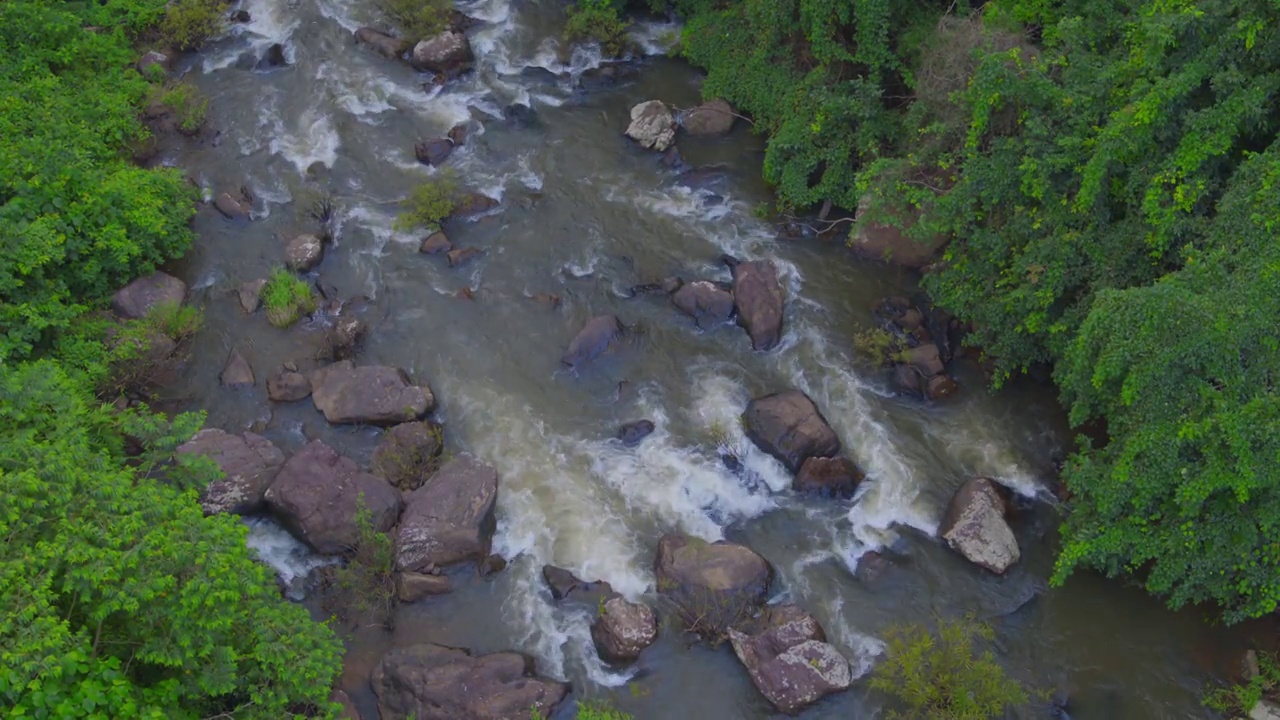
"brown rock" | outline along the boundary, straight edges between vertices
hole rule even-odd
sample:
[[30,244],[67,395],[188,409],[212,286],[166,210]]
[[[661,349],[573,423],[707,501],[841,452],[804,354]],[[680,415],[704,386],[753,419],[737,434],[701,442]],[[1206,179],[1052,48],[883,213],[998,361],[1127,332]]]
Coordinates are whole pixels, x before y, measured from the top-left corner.
[[681,534],[670,534],[661,538],[655,562],[658,592],[672,603],[690,630],[706,635],[720,635],[737,622],[754,614],[764,603],[773,572],[766,560],[745,546],[721,541],[713,543]]
[[482,250],[472,247],[455,248],[447,252],[447,256],[450,267],[458,267],[465,264],[476,257],[482,254]]
[[317,266],[322,261],[324,250],[321,238],[311,234],[302,234],[292,239],[287,245],[285,251],[285,262],[287,267],[296,272],[306,272]]
[[464,124],[458,124],[451,128],[447,134],[447,138],[456,146],[460,146],[464,145],[468,135],[468,127]]
[[739,262],[732,268],[733,280],[733,294],[737,311],[738,323],[749,333],[754,351],[768,351],[777,346],[782,336],[784,293],[777,276],[776,267],[772,261]]
[[531,717],[548,718],[569,692],[569,685],[535,676],[533,658],[513,652],[474,656],[465,650],[430,644],[423,644],[395,649],[386,654],[373,672],[371,682],[378,699],[379,717],[383,720],[405,720],[411,716],[417,720],[524,720]]
[[238,298],[241,306],[244,311],[251,314],[259,308],[261,300],[261,293],[267,282],[267,279],[256,279],[242,283],[237,290]]
[[311,395],[311,385],[307,377],[299,373],[282,368],[267,378],[267,386],[268,398],[274,402],[291,402],[301,400]]
[[412,572],[403,572],[398,575],[396,581],[397,598],[402,602],[409,603],[415,602],[428,596],[445,594],[451,591],[451,583],[448,576],[427,574]]
[[646,605],[628,602],[618,595],[602,603],[600,613],[591,626],[591,634],[595,645],[601,657],[607,661],[623,663],[633,661],[656,640],[658,631],[656,618],[652,610]]
[[689,135],[697,137],[723,135],[730,130],[736,118],[733,108],[726,101],[719,99],[712,99],[688,111],[684,116],[682,122],[684,129]]
[[710,282],[704,281],[696,281],[680,286],[671,297],[674,305],[683,312],[694,319],[699,328],[707,329],[726,322],[731,316],[734,310],[734,298],[731,293]]
[[251,514],[261,510],[265,493],[285,460],[283,453],[267,439],[253,433],[232,435],[218,429],[205,428],[175,450],[178,456],[206,456],[216,463],[223,474],[222,478],[211,481],[201,494],[200,503],[206,514],[220,513]]
[[851,497],[865,476],[852,461],[844,457],[811,457],[806,459],[793,481],[793,489],[798,492],[807,492],[834,497]]
[[939,374],[929,379],[927,384],[926,393],[929,399],[934,400],[939,400],[948,398],[958,392],[959,387],[955,381],[949,376],[945,374]]
[[341,720],[362,720],[359,712],[356,706],[347,693],[339,689],[334,689],[330,695],[329,701],[342,706],[338,716]]
[[356,367],[348,359],[314,372],[311,377],[313,403],[331,424],[362,423],[388,425],[416,420],[435,408],[435,400],[430,388],[424,385],[412,385],[404,370],[383,366],[366,366]]
[[239,389],[253,386],[256,381],[250,365],[241,352],[237,349],[233,349],[220,376],[221,384],[225,387],[233,389]]
[[115,293],[111,301],[112,310],[120,317],[126,319],[136,319],[144,317],[153,309],[164,306],[180,306],[185,298],[187,287],[184,282],[163,272],[156,272],[150,275],[138,278]]
[[[890,224],[874,223],[867,221],[857,223],[850,237],[850,247],[859,254],[869,259],[884,261],[914,269],[921,269],[932,262],[946,243],[946,236],[936,236],[924,241],[918,241],[908,236],[906,232],[914,223],[917,211],[906,213],[905,230]],[[859,203],[857,215],[861,220],[870,209],[870,197]]]
[[1005,519],[1007,508],[1002,492],[991,479],[979,477],[970,479],[961,486],[951,500],[938,532],[947,545],[973,563],[996,574],[1002,574],[1020,559],[1020,550],[1012,530]]
[[928,378],[943,373],[945,368],[936,345],[930,343],[907,349],[903,354],[903,360],[908,364],[918,369],[923,377]]
[[415,144],[414,149],[416,159],[420,162],[434,166],[439,166],[447,159],[454,149],[454,142],[447,138],[432,138]]
[[230,193],[222,192],[214,199],[214,206],[221,214],[230,219],[247,219],[250,217],[251,207],[248,203],[231,195]]
[[483,194],[473,192],[465,195],[459,202],[451,214],[452,218],[464,219],[488,212],[499,205],[498,200]]
[[779,710],[787,714],[794,714],[826,695],[847,689],[852,683],[852,674],[848,661],[832,646],[825,642],[825,634],[820,625],[810,616],[792,605],[790,612],[772,612],[774,625],[754,635],[748,635],[736,629],[729,630],[729,637],[736,655],[744,665],[757,689]]
[[745,433],[757,446],[781,462],[794,473],[799,472],[805,460],[811,457],[832,457],[840,452],[840,440],[811,399],[800,390],[790,390],[753,399],[743,415]]
[[478,567],[478,572],[481,577],[485,577],[500,572],[506,568],[508,562],[501,555],[495,554],[491,554],[481,561]]
[[428,567],[443,567],[455,563],[482,559],[489,554],[489,547],[495,527],[494,507],[497,493],[498,477],[495,469],[464,454],[444,465],[429,482],[408,496],[407,506],[395,536],[396,568],[402,571],[420,571]]
[[420,247],[420,252],[427,254],[436,254],[449,252],[453,247],[451,242],[445,233],[441,231],[437,231],[424,239]]
[[461,33],[447,30],[430,38],[421,40],[414,46],[411,61],[415,68],[435,72],[447,76],[453,76],[470,67],[473,56],[469,40]]
[[615,315],[602,315],[590,319],[572,341],[561,359],[563,364],[573,367],[597,358],[613,346],[621,336],[622,324]]

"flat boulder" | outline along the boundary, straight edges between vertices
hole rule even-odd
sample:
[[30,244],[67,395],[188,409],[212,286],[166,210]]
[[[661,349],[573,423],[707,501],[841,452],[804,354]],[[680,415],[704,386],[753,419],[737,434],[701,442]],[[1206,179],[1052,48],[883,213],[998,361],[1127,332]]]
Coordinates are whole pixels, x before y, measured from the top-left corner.
[[268,398],[274,402],[291,402],[301,400],[309,396],[312,390],[310,380],[303,374],[285,368],[281,368],[267,378],[267,388]]
[[432,37],[419,41],[413,48],[411,62],[415,68],[450,76],[456,75],[469,67],[474,57],[469,41],[463,33],[447,30]]
[[731,129],[736,118],[733,108],[725,101],[721,99],[713,99],[695,107],[684,114],[682,121],[683,128],[689,135],[700,137],[722,135],[726,133]]
[[290,240],[285,249],[285,263],[288,268],[296,272],[306,272],[316,267],[323,258],[324,251],[322,239],[312,234],[301,234]]
[[410,717],[420,720],[521,720],[549,717],[570,691],[567,684],[535,676],[534,658],[514,651],[474,656],[467,650],[432,644],[420,644],[392,650],[383,657],[372,674],[371,683],[377,697],[379,717],[383,720],[405,720]]
[[722,541],[712,543],[683,534],[667,534],[660,540],[655,561],[655,571],[658,592],[674,607],[688,629],[703,635],[719,636],[735,623],[754,614],[765,601],[773,570],[766,560],[746,546]]
[[153,309],[162,306],[176,306],[182,303],[186,295],[187,287],[185,283],[177,278],[162,272],[156,272],[150,275],[138,278],[121,289],[112,297],[111,306],[116,315],[125,319],[136,319],[144,317]]
[[707,329],[728,321],[733,313],[735,305],[733,294],[711,282],[705,281],[695,281],[683,285],[671,295],[672,303],[684,313],[694,319],[699,328]]
[[939,527],[939,535],[949,547],[976,565],[997,574],[1002,574],[1020,559],[1020,550],[1015,536],[1005,518],[1007,507],[1004,497],[994,481],[988,478],[978,477],[966,481],[955,494]]
[[424,385],[413,385],[404,370],[385,366],[355,366],[350,360],[344,360],[316,371],[311,375],[312,399],[316,407],[331,424],[362,423],[388,425],[416,420],[432,410],[436,403],[430,388]]
[[569,570],[548,564],[543,566],[542,571],[543,578],[551,593],[554,600],[558,602],[571,598],[593,608],[598,607],[615,594],[608,582],[600,581],[589,582],[580,579]]
[[844,457],[808,457],[793,480],[793,489],[797,492],[811,493],[829,497],[851,497],[866,475],[850,460]]
[[210,458],[221,470],[223,477],[210,482],[201,494],[200,503],[206,514],[222,513],[251,514],[262,510],[264,494],[285,461],[283,453],[272,443],[262,436],[248,432],[238,435],[233,435],[216,428],[207,428],[198,432],[188,441],[177,448],[176,454],[180,456],[204,456]]
[[669,108],[660,101],[652,100],[638,104],[631,109],[630,114],[631,121],[625,132],[626,136],[634,140],[643,147],[661,152],[666,151],[674,143],[677,124],[674,116]]
[[629,602],[620,596],[615,596],[602,603],[599,614],[591,626],[591,634],[599,655],[607,661],[620,663],[631,662],[638,658],[642,651],[651,645],[657,638],[658,628],[655,614],[647,605]]
[[396,425],[385,433],[374,452],[370,469],[404,491],[416,490],[425,483],[438,465],[443,448],[443,429],[441,425],[427,420]]
[[481,560],[487,556],[495,526],[494,508],[497,494],[498,478],[495,468],[464,454],[441,467],[428,483],[408,495],[406,508],[395,536],[396,566],[399,571],[419,571],[472,560]]
[[356,40],[371,47],[379,54],[388,59],[399,59],[407,49],[409,45],[408,41],[397,38],[369,27],[361,27],[354,32]]
[[755,351],[769,351],[778,345],[782,336],[784,293],[778,278],[776,267],[772,261],[735,262],[732,267],[733,289],[738,322],[748,333]]
[[757,446],[780,461],[793,473],[799,472],[806,460],[812,457],[832,457],[838,454],[841,447],[840,440],[811,399],[800,390],[789,390],[756,398],[750,402],[743,416],[745,433]]
[[622,324],[615,315],[600,315],[590,319],[573,339],[561,359],[562,364],[574,367],[595,359],[610,349],[620,337],[622,332]]
[[402,506],[401,494],[383,479],[360,470],[354,461],[342,456],[320,440],[310,442],[288,459],[265,494],[265,502],[284,527],[318,553],[336,554],[348,551],[356,545],[360,533],[355,519],[360,502],[369,511],[372,528],[380,532],[388,531],[395,523]]
[[786,714],[794,714],[829,694],[845,690],[851,685],[853,678],[849,663],[835,647],[825,642],[825,634],[815,619],[796,607],[771,609],[772,624],[751,635],[734,628],[729,630],[729,638],[736,655],[746,668],[755,686],[777,709]]

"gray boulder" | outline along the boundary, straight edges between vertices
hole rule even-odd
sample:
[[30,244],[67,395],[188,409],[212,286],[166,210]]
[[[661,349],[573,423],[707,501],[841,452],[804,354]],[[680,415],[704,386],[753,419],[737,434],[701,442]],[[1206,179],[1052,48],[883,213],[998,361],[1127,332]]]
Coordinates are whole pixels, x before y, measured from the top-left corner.
[[848,662],[835,647],[825,642],[825,634],[815,619],[794,607],[772,609],[773,624],[757,633],[749,635],[735,628],[729,630],[729,638],[737,656],[746,668],[757,689],[782,713],[794,714],[828,694],[848,689],[852,682],[852,673]]
[[736,117],[733,109],[726,101],[719,99],[713,99],[695,107],[684,114],[682,121],[685,131],[692,136],[710,136],[723,135],[731,129]]
[[660,540],[655,561],[655,571],[658,591],[675,609],[688,629],[706,636],[720,636],[732,625],[754,614],[765,601],[773,572],[767,560],[745,546],[721,541],[713,543],[682,534],[667,534]]
[[404,370],[385,366],[355,366],[350,360],[344,360],[316,371],[311,375],[312,399],[315,406],[333,424],[360,423],[387,425],[416,420],[432,410],[436,403],[430,388],[424,385],[413,385]]
[[656,616],[647,605],[629,602],[620,596],[615,596],[602,603],[600,612],[590,628],[593,641],[601,657],[610,662],[624,663],[633,661],[656,640],[658,631]]
[[449,76],[455,75],[469,67],[473,58],[471,46],[466,36],[462,33],[447,30],[435,36],[419,41],[413,48],[411,61],[415,68],[434,72]]
[[954,495],[939,528],[939,535],[948,546],[976,565],[1001,575],[1020,559],[1020,550],[1012,530],[1005,519],[1007,508],[1004,497],[994,481],[979,476],[966,481]]
[[296,272],[306,272],[317,266],[323,258],[324,251],[322,239],[312,234],[303,234],[297,236],[290,241],[285,248],[285,262],[287,267]]
[[340,455],[318,439],[309,443],[288,459],[265,494],[265,501],[275,515],[290,532],[321,554],[335,554],[348,551],[356,545],[359,537],[356,516],[360,502],[369,511],[372,528],[381,532],[389,531],[395,523],[402,506],[401,494],[381,478],[361,471],[354,461]]
[[672,294],[672,302],[680,310],[694,319],[699,328],[707,329],[728,321],[732,315],[735,307],[734,296],[728,291],[708,281],[695,281],[683,285]]
[[201,495],[200,502],[206,514],[223,513],[250,514],[260,511],[263,505],[263,497],[285,460],[283,453],[267,439],[259,435],[247,432],[240,435],[233,435],[216,428],[207,428],[200,431],[187,442],[176,448],[177,455],[206,456],[218,465],[224,476],[209,483]]
[[425,484],[439,463],[439,457],[443,450],[443,429],[441,425],[427,420],[396,425],[384,434],[373,454],[371,470],[404,491],[414,490]]
[[396,566],[398,570],[422,572],[427,569],[473,560],[480,560],[487,556],[495,526],[494,508],[497,494],[498,477],[495,469],[468,455],[462,455],[440,468],[428,483],[408,495],[406,508],[395,536]]
[[630,114],[631,121],[624,134],[645,148],[662,152],[668,149],[674,142],[677,127],[675,117],[667,106],[660,101],[652,100],[637,105],[632,108]]
[[746,330],[752,342],[753,349],[759,351],[769,351],[779,344],[782,336],[784,293],[778,278],[776,267],[772,261],[739,262],[732,267],[733,294],[737,311],[738,324]]
[[534,659],[521,653],[505,652],[473,656],[467,650],[432,644],[421,644],[392,650],[385,655],[372,674],[371,683],[377,697],[379,717],[383,720],[404,720],[411,716],[417,720],[526,720],[531,717],[549,717],[570,691],[567,684],[535,676]]
[[379,54],[388,59],[398,59],[407,50],[409,43],[404,40],[394,37],[369,27],[361,27],[354,32],[356,40],[370,46]]
[[162,272],[156,272],[150,275],[138,278],[115,293],[111,301],[112,310],[120,317],[126,319],[135,319],[144,317],[153,309],[164,305],[177,306],[183,302],[187,288],[186,284],[179,279]]
[[573,367],[594,359],[606,352],[620,337],[623,328],[620,321],[615,315],[602,315],[591,318],[569,344],[567,351],[562,355],[561,363]]
[[743,417],[745,434],[760,448],[781,462],[794,473],[798,472],[809,457],[833,457],[839,453],[841,446],[839,439],[811,399],[800,390],[788,390],[754,399],[749,404]]

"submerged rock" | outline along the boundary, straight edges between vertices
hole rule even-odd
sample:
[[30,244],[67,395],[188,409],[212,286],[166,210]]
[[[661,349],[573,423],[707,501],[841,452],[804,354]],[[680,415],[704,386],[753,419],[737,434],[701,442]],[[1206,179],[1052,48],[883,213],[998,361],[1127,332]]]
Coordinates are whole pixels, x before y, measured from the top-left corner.
[[451,77],[469,68],[473,57],[471,46],[467,38],[463,33],[447,30],[432,37],[419,41],[413,48],[411,62],[415,68],[434,72]]
[[658,592],[673,604],[688,630],[704,635],[718,636],[738,622],[753,615],[765,601],[773,570],[764,558],[745,546],[723,541],[712,543],[683,534],[667,534],[660,540],[654,566]]
[[238,299],[241,306],[244,311],[251,314],[259,308],[261,301],[261,293],[267,282],[266,279],[259,278],[242,283],[237,290]]
[[655,426],[653,422],[649,420],[640,420],[634,422],[628,423],[620,427],[616,434],[616,438],[624,444],[628,446],[636,446],[646,437],[655,431]]
[[601,657],[607,661],[623,663],[633,661],[656,640],[658,631],[655,614],[647,605],[629,602],[619,595],[602,602],[599,614],[591,626],[592,639]]
[[112,297],[111,306],[116,315],[125,319],[136,319],[144,317],[153,309],[166,306],[176,307],[184,301],[187,287],[184,282],[168,274],[158,271],[150,275],[138,278],[121,289]]
[[535,676],[533,658],[516,652],[503,652],[473,657],[467,650],[432,644],[421,644],[392,650],[385,655],[372,674],[371,683],[377,697],[379,717],[383,720],[404,720],[412,716],[416,720],[521,720],[532,717],[549,717],[569,692],[569,685]]
[[454,148],[454,142],[448,138],[432,138],[415,144],[414,149],[416,159],[420,162],[434,166],[439,166],[450,156]]
[[977,477],[966,481],[955,494],[939,527],[938,533],[948,546],[976,565],[1001,575],[1020,559],[1020,550],[1012,530],[1005,519],[1007,508],[1005,500],[995,482],[987,478]]
[[852,673],[848,662],[835,647],[825,642],[825,633],[815,619],[794,606],[771,609],[771,625],[754,635],[749,635],[736,629],[730,629],[729,637],[736,655],[746,668],[755,686],[782,713],[794,714],[826,695],[847,689],[852,683]]
[[607,351],[621,336],[622,324],[615,315],[601,315],[590,319],[570,343],[566,352],[562,355],[561,362],[566,365],[574,367],[594,359]]
[[262,510],[264,494],[285,461],[284,455],[273,443],[259,435],[249,432],[234,436],[216,428],[207,428],[198,432],[188,441],[177,448],[176,455],[205,456],[215,462],[225,477],[210,482],[201,495],[200,502],[206,514],[223,512],[245,515]]
[[489,554],[489,547],[495,527],[494,507],[497,495],[498,477],[494,468],[468,455],[462,455],[440,468],[428,483],[409,495],[406,508],[395,536],[396,568],[402,571],[416,571],[484,558]]
[[447,259],[450,267],[459,267],[482,255],[483,251],[474,247],[453,248],[446,253]]
[[732,315],[735,307],[734,297],[731,293],[709,281],[695,281],[683,285],[671,295],[673,304],[688,316],[692,317],[699,328],[706,329],[727,322]]
[[341,361],[314,372],[311,377],[313,403],[331,424],[349,423],[394,424],[416,420],[435,408],[435,400],[430,388],[424,385],[413,385],[403,370],[385,366],[367,366],[355,367],[351,361]]
[[393,427],[384,434],[374,452],[370,469],[402,490],[414,490],[425,484],[438,465],[443,449],[443,429],[441,425],[428,421],[402,423]]
[[409,44],[406,40],[400,39],[369,27],[361,27],[355,31],[354,35],[357,41],[368,45],[385,58],[390,59],[399,59],[407,49]]
[[246,358],[238,349],[233,349],[230,354],[226,365],[220,375],[221,386],[232,389],[240,389],[253,386],[256,382],[254,374]]
[[736,118],[733,108],[726,101],[719,99],[713,99],[695,107],[684,114],[682,121],[683,127],[688,134],[694,136],[713,136],[725,134],[730,130]]
[[495,208],[500,204],[498,200],[481,193],[473,192],[465,195],[452,212],[449,218],[456,219],[465,219],[486,213]]
[[409,603],[415,602],[429,596],[449,593],[452,589],[450,579],[444,575],[437,575],[412,572],[403,572],[396,577],[396,586],[397,598],[400,602]]
[[792,487],[795,491],[813,493],[831,497],[851,497],[866,475],[850,460],[844,457],[811,457],[806,459],[794,479]]
[[841,445],[838,437],[811,399],[800,390],[788,390],[754,399],[749,404],[743,416],[745,433],[757,446],[781,462],[794,473],[799,472],[807,459],[813,457],[833,457],[839,453]]
[[288,64],[284,45],[280,43],[274,43],[266,49],[263,55],[258,61],[256,65],[256,69],[261,70],[266,70],[274,68],[287,66]]
[[630,111],[631,122],[624,133],[643,147],[661,152],[666,150],[674,143],[676,128],[676,121],[669,108],[662,101],[652,100],[634,106]]
[[753,349],[757,351],[767,351],[776,347],[781,340],[783,320],[784,294],[778,279],[776,267],[772,261],[752,261],[732,264],[733,290],[739,325],[745,328],[751,340]]

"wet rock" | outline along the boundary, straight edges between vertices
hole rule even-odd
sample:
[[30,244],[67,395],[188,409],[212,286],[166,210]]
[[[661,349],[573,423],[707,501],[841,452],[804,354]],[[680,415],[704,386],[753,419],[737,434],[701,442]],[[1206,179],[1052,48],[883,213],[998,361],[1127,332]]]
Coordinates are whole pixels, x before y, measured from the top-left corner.
[[280,43],[274,43],[266,49],[263,55],[258,61],[255,69],[262,70],[288,66],[284,45]]
[[561,76],[547,68],[538,66],[527,66],[521,69],[520,76],[523,79],[532,83],[553,86],[559,83]]
[[579,88],[587,92],[613,87],[621,83],[636,79],[639,75],[639,71],[630,64],[614,64],[610,63],[586,70],[580,74],[578,82]]
[[673,143],[675,138],[676,124],[675,118],[667,106],[660,101],[652,100],[634,106],[630,111],[631,122],[625,132],[626,136],[634,140],[643,147],[661,152],[666,151]]
[[689,168],[678,148],[674,145],[664,152],[659,162],[664,166],[674,170],[679,173],[685,172]]
[[468,128],[466,124],[459,124],[452,127],[447,134],[447,138],[456,146],[460,146],[464,145],[468,135]]
[[594,359],[608,350],[620,336],[622,331],[621,323],[615,315],[601,315],[590,319],[570,343],[566,352],[562,355],[561,362],[566,365],[574,367]]
[[928,379],[925,392],[927,398],[931,400],[941,400],[950,397],[959,391],[959,386],[951,377],[945,374],[940,374]]
[[243,282],[237,290],[238,299],[243,310],[247,313],[253,313],[259,308],[262,289],[266,286],[267,280],[262,278]]
[[689,630],[705,635],[718,635],[739,621],[754,614],[765,601],[773,570],[766,560],[745,546],[721,541],[713,543],[682,534],[667,534],[660,540],[655,565],[658,592],[674,606]]
[[449,217],[457,219],[462,219],[476,216],[490,211],[500,205],[498,200],[480,193],[472,193],[465,195],[455,208]]
[[680,186],[695,190],[706,190],[724,184],[729,177],[723,165],[713,165],[709,166],[686,169],[676,177],[675,183]]
[[460,267],[475,258],[483,254],[480,249],[472,247],[467,247],[463,248],[456,248],[449,250],[446,254],[450,267]]
[[444,575],[436,575],[413,572],[405,572],[398,574],[396,580],[396,590],[398,600],[405,603],[412,603],[429,596],[449,593],[451,589],[451,583],[449,577]]
[[479,563],[478,568],[478,572],[481,577],[485,577],[500,572],[506,568],[508,562],[501,555],[495,554],[491,554]]
[[153,309],[165,306],[178,306],[183,302],[187,288],[186,284],[177,278],[162,272],[156,272],[150,275],[138,278],[115,293],[112,298],[111,306],[116,315],[124,319],[136,319],[144,317]]
[[[941,235],[922,241],[909,237],[906,231],[914,221],[914,217],[908,217],[902,230],[890,223],[857,222],[849,238],[850,247],[858,254],[869,259],[884,261],[914,269],[921,269],[932,262],[946,243],[946,237]],[[870,198],[865,198],[860,202],[856,215],[862,219],[870,209]],[[912,211],[910,215],[914,216],[916,211]]]
[[468,286],[459,289],[455,294],[455,298],[463,300],[474,300],[475,290]]
[[268,398],[274,402],[292,402],[304,399],[310,395],[312,390],[310,382],[306,376],[294,371],[281,368],[267,378],[267,386]]
[[531,106],[521,103],[515,103],[504,107],[502,113],[504,121],[510,126],[514,128],[528,128],[537,127],[540,123],[537,115],[535,111]]
[[729,637],[736,655],[746,668],[755,686],[777,709],[786,714],[794,714],[825,696],[849,688],[853,678],[848,661],[831,645],[825,642],[825,634],[815,619],[796,608],[790,613],[774,612],[775,616],[787,619],[757,634],[750,635],[730,628]]
[[154,67],[162,71],[167,72],[170,65],[170,60],[169,56],[163,53],[155,51],[149,51],[142,56],[138,62],[137,68],[140,73],[146,75],[150,69]]
[[839,453],[841,445],[837,436],[811,399],[800,390],[788,390],[754,399],[749,404],[743,416],[745,433],[757,446],[781,462],[794,473],[799,472],[806,459],[813,457],[833,457]]
[[240,389],[253,386],[256,381],[250,365],[239,349],[233,349],[223,370],[220,375],[220,381],[223,387],[234,389]]
[[443,429],[441,425],[428,421],[402,423],[393,427],[384,434],[374,452],[370,469],[404,491],[414,490],[426,483],[439,464],[439,458],[443,450]]
[[459,33],[463,33],[470,29],[477,27],[485,23],[482,20],[468,16],[460,11],[452,8],[449,12],[448,28],[453,31]]
[[559,601],[569,596],[572,591],[587,584],[578,578],[569,570],[550,565],[544,565],[542,572],[544,580],[550,589],[554,599]]
[[757,351],[768,351],[777,346],[782,336],[784,294],[778,279],[775,264],[771,261],[752,261],[739,263],[732,267],[734,297],[739,325],[746,330],[751,339],[753,349]]
[[700,137],[723,135],[730,130],[736,118],[733,108],[726,101],[719,99],[713,99],[695,107],[684,114],[682,124],[686,132],[691,136]]
[[383,479],[361,471],[355,462],[339,454],[320,440],[310,442],[288,459],[265,494],[266,503],[284,527],[317,552],[323,554],[335,554],[348,551],[356,545],[359,535],[356,519],[358,503],[362,502],[369,513],[373,528],[380,532],[388,531],[395,523],[402,505],[400,493]]
[[419,41],[413,48],[411,62],[415,68],[438,73],[451,77],[456,75],[469,67],[473,58],[471,46],[466,36],[458,32],[447,30],[435,36]]
[[944,372],[945,367],[941,359],[937,346],[931,343],[926,343],[913,348],[909,348],[903,352],[903,361],[918,370],[922,377],[929,378]]
[[433,166],[441,165],[450,155],[454,148],[454,142],[447,138],[434,138],[416,143],[414,147],[415,156],[418,161]]
[[379,717],[383,720],[405,720],[411,716],[417,720],[520,720],[531,717],[549,717],[570,691],[567,684],[535,676],[534,659],[521,653],[505,652],[473,656],[466,650],[431,644],[421,644],[392,650],[385,655],[372,674],[371,682],[377,698]]
[[631,662],[638,658],[643,650],[650,646],[656,639],[658,630],[656,618],[651,608],[644,604],[632,603],[619,596],[614,596],[602,604],[600,613],[591,626],[592,639],[600,656],[607,661],[619,663]]
[[731,293],[708,281],[694,281],[679,288],[672,296],[672,302],[680,310],[694,319],[699,328],[706,329],[727,322],[732,315],[735,306],[734,297]]
[[197,432],[189,441],[177,447],[176,454],[180,456],[206,456],[218,465],[224,476],[209,483],[201,495],[200,504],[206,514],[222,513],[251,514],[260,511],[263,505],[263,495],[274,479],[285,460],[283,453],[267,439],[256,434],[247,432],[240,435],[233,435],[216,428],[207,428]]
[[445,233],[441,231],[436,231],[423,240],[419,251],[426,254],[437,254],[449,252],[453,247],[451,242]]
[[368,332],[368,326],[363,320],[350,316],[337,318],[332,327],[326,332],[326,343],[331,357],[335,360],[345,360],[353,358],[357,353]]
[[322,239],[312,234],[303,234],[295,237],[287,245],[285,249],[285,263],[288,268],[296,272],[307,272],[317,266],[322,260],[324,251]]
[[668,277],[656,282],[645,283],[633,286],[629,290],[629,294],[633,296],[651,294],[662,294],[671,295],[678,291],[683,285],[683,281],[680,277]]
[[621,441],[628,446],[633,446],[638,445],[641,441],[655,430],[655,426],[653,422],[648,420],[640,420],[620,426],[616,434],[617,439]]
[[954,495],[937,533],[948,546],[976,565],[1001,575],[1020,559],[1020,550],[1012,530],[1005,519],[1007,508],[1002,492],[991,479],[979,477],[966,481]]
[[341,361],[313,373],[311,377],[313,404],[333,424],[352,423],[393,424],[417,420],[435,407],[435,400],[430,388],[424,385],[413,385],[404,370],[385,366],[366,366],[356,367],[349,361]]
[[462,455],[440,468],[428,483],[409,495],[406,508],[395,537],[396,567],[402,571],[420,571],[429,567],[441,567],[456,563],[482,559],[487,556],[495,527],[494,508],[498,485],[497,470],[468,455]]
[[795,491],[819,494],[830,497],[851,497],[865,476],[852,461],[844,457],[811,457],[806,459],[794,479],[792,487]]
[[388,59],[399,59],[407,49],[409,45],[408,41],[397,38],[369,27],[361,27],[354,32],[356,40],[370,46],[379,54]]
[[242,9],[234,11],[230,15],[230,21],[237,23],[249,23],[251,20],[251,16],[248,11]]
[[241,198],[236,197],[226,192],[217,195],[214,201],[215,208],[223,215],[229,219],[249,219],[251,211],[251,206],[248,202]]

